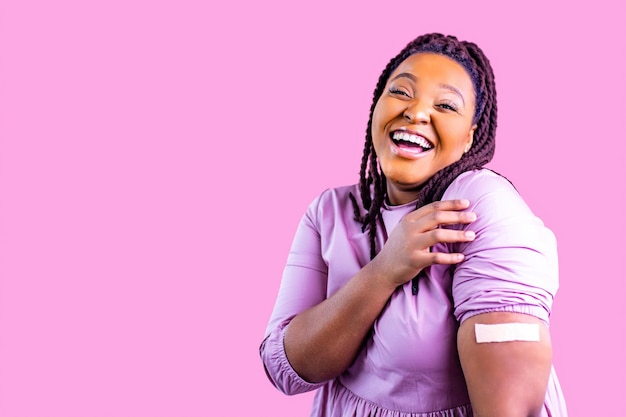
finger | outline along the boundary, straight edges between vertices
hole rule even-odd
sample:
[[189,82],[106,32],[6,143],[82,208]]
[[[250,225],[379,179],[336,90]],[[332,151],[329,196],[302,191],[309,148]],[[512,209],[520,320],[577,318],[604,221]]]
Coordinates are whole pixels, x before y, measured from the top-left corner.
[[467,209],[471,203],[465,199],[456,199],[454,200],[450,200],[436,201],[421,207],[418,209],[408,214],[406,217],[413,218],[418,218],[429,215],[434,212],[441,211],[459,211]]
[[469,207],[470,201],[466,199],[455,199],[451,200],[446,200],[436,201],[421,207],[418,211],[422,209],[426,212],[442,210],[463,210]]
[[469,242],[474,240],[476,236],[474,231],[468,230],[461,230],[461,231],[446,229],[435,229],[422,234],[423,241],[421,243],[425,246],[431,247],[439,243],[446,243]]
[[456,264],[464,260],[464,255],[460,253],[449,253],[433,252],[431,258],[431,264]]
[[411,222],[416,226],[418,231],[426,231],[435,229],[439,226],[458,224],[468,224],[476,220],[477,217],[475,213],[466,211],[447,211],[435,210],[419,217],[407,217],[406,221]]

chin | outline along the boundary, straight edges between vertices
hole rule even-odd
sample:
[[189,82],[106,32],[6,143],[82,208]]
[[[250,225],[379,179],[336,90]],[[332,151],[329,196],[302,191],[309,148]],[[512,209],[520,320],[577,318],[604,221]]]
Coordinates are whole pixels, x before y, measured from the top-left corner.
[[417,189],[421,186],[433,176],[424,177],[426,176],[416,176],[408,177],[405,175],[401,175],[395,176],[393,175],[389,176],[385,175],[388,182],[392,182],[399,189],[408,191]]

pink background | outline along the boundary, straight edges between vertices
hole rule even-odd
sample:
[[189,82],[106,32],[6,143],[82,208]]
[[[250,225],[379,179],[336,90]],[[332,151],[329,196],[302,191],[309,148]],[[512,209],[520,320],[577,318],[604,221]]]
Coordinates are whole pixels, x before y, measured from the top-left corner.
[[561,288],[554,305],[552,325],[554,359],[572,416],[605,415],[624,408],[625,327],[621,317],[624,296],[625,176],[626,14],[620,1],[552,2],[371,2],[240,2],[218,4],[197,0],[0,1],[0,415],[6,417],[271,415],[275,417],[308,415],[311,394],[285,398],[266,381],[258,352],[296,224],[309,203],[323,188],[356,182],[370,100],[377,78],[387,61],[417,34],[439,31],[477,42],[491,59],[497,78],[500,112],[497,153],[491,167],[511,178],[533,209],[557,235],[560,244]]

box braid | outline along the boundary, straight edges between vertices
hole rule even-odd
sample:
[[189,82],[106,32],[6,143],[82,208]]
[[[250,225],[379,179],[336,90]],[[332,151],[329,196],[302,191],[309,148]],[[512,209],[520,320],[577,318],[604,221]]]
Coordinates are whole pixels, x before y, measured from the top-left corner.
[[497,108],[495,84],[493,71],[487,58],[478,46],[471,42],[459,41],[455,36],[447,36],[437,33],[431,33],[419,37],[412,41],[395,57],[389,62],[379,78],[375,89],[366,132],[366,138],[363,155],[361,160],[359,190],[365,214],[362,215],[354,195],[349,194],[354,210],[355,220],[361,223],[363,232],[368,229],[370,245],[370,258],[374,258],[377,252],[376,244],[377,224],[381,216],[380,210],[386,198],[386,178],[380,170],[372,140],[371,128],[374,109],[383,92],[390,75],[405,59],[414,54],[422,52],[440,54],[453,59],[465,68],[473,83],[476,99],[476,108],[473,121],[477,126],[471,148],[457,161],[439,171],[420,187],[416,205],[416,209],[434,201],[440,200],[445,191],[457,176],[464,172],[480,168],[492,159],[495,149],[495,135],[497,120]]

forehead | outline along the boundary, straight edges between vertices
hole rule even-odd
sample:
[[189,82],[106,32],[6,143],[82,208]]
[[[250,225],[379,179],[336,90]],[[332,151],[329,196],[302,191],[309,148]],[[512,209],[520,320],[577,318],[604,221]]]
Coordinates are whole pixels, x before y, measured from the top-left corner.
[[407,57],[393,72],[389,78],[390,80],[399,74],[404,73],[409,73],[417,77],[418,81],[432,82],[438,84],[451,85],[469,94],[474,95],[474,89],[472,81],[469,75],[463,66],[454,60],[446,56],[433,53],[418,53]]

